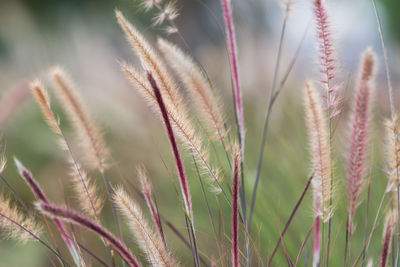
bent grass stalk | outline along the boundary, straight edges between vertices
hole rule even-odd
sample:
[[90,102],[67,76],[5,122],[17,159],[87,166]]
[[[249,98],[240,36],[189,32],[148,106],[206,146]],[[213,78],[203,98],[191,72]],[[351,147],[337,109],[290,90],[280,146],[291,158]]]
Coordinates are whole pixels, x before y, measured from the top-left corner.
[[[50,203],[37,181],[33,177],[31,173],[15,158],[15,163],[21,177],[26,183],[30,188],[35,197],[39,200],[44,203]],[[62,237],[69,250],[71,255],[78,266],[82,265],[86,266],[84,261],[79,250],[75,245],[74,240],[70,236],[66,227],[59,219],[55,218],[53,220]]]
[[173,154],[175,163],[175,166],[178,173],[180,187],[185,209],[186,214],[189,218],[189,225],[191,230],[193,241],[194,249],[194,253],[197,263],[199,260],[196,238],[193,225],[194,219],[192,207],[190,191],[188,186],[188,182],[186,176],[183,163],[180,154],[173,129],[170,120],[167,109],[162,96],[161,91],[152,75],[149,71],[147,74],[147,78],[152,88],[160,110],[164,123]]
[[56,219],[60,219],[77,224],[89,230],[94,232],[109,242],[118,252],[125,260],[129,265],[135,267],[140,267],[140,264],[123,242],[122,242],[107,230],[95,222],[88,218],[74,211],[58,207],[49,203],[39,202],[36,207],[41,211],[47,215]]

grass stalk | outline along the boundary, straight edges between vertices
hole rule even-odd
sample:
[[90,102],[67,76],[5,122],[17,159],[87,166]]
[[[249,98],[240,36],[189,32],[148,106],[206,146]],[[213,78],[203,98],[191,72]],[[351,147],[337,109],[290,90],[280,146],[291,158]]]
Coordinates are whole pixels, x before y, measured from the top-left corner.
[[279,246],[283,240],[283,238],[291,223],[297,211],[305,196],[307,191],[311,184],[312,178],[313,180],[313,175],[311,175],[308,180],[304,188],[289,217],[289,218],[286,223],[284,228],[281,233],[279,238],[273,250],[271,255],[268,260],[267,266],[270,266],[275,255],[279,247]]

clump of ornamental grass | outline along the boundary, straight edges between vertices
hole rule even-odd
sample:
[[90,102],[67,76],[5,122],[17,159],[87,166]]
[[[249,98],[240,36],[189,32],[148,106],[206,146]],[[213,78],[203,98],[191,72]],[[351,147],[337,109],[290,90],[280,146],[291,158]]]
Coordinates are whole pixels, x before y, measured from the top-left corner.
[[[187,236],[183,235],[158,209],[148,174],[142,166],[137,169],[138,183],[127,181],[136,193],[142,197],[151,216],[149,221],[138,202],[128,194],[128,189],[121,186],[110,186],[106,175],[111,158],[100,131],[84,101],[69,76],[59,67],[51,69],[51,77],[61,104],[80,142],[76,147],[71,145],[62,128],[58,116],[53,112],[48,93],[43,84],[36,78],[30,85],[31,91],[48,125],[57,137],[59,145],[66,153],[71,172],[71,183],[79,205],[80,213],[72,207],[63,207],[52,203],[30,171],[15,159],[19,174],[35,196],[37,210],[52,219],[76,266],[90,266],[87,255],[91,255],[104,266],[118,266],[119,262],[115,260],[116,252],[128,266],[181,266],[174,254],[185,254],[180,251],[172,253],[172,243],[166,237],[163,226],[167,225],[191,252],[194,266],[241,266],[264,265],[264,259],[252,237],[249,226],[255,202],[254,190],[248,219],[245,190],[246,186],[244,157],[245,127],[242,93],[239,75],[238,53],[231,0],[221,0],[221,4],[226,33],[226,41],[230,64],[237,134],[229,155],[224,143],[227,136],[227,128],[223,108],[214,91],[213,85],[204,69],[189,55],[172,43],[162,38],[158,38],[158,46],[163,58],[143,35],[117,9],[115,14],[118,21],[142,66],[138,69],[124,62],[120,64],[123,72],[161,119],[169,142],[179,187],[179,195]],[[322,91],[307,81],[305,85],[303,98],[311,167],[311,174],[283,229],[267,263],[269,267],[281,244],[288,264],[293,265],[290,253],[286,248],[284,237],[309,188],[312,187],[312,202],[313,222],[300,245],[294,265],[304,256],[308,242],[312,242],[312,266],[329,265],[330,256],[331,223],[338,194],[334,194],[333,163],[335,118],[341,111],[341,102],[337,77],[338,62],[335,51],[327,8],[324,0],[312,0],[316,24]],[[346,241],[343,262],[347,265],[349,237],[354,234],[355,213],[361,202],[366,173],[369,166],[368,145],[370,139],[369,126],[371,114],[371,105],[377,61],[371,49],[367,49],[362,56],[355,89],[350,120],[351,126],[348,146],[346,183],[347,187],[347,212]],[[392,107],[392,117],[386,124],[386,165],[392,193],[390,210],[385,216],[379,266],[388,266],[391,252],[393,264],[399,259],[394,250],[399,248],[399,238],[396,246],[393,241],[396,235],[395,226],[398,221],[399,200],[397,195],[399,190],[400,146],[398,118]],[[39,241],[52,251],[66,266],[71,265],[56,250],[39,238],[42,226],[35,221],[36,212],[30,210],[3,176],[6,159],[0,156],[0,177],[25,209],[26,215],[7,197],[0,195],[0,227],[10,237],[24,242],[30,239]],[[191,156],[199,179],[216,242],[217,249],[210,255],[204,254],[202,245],[198,241],[198,234],[204,230],[195,227],[196,201],[192,196],[188,169],[184,163],[185,151]],[[210,160],[211,154],[208,150],[208,141],[194,123],[198,118],[221,144],[227,157],[231,180],[223,181]],[[172,1],[158,0],[144,0],[142,4],[146,10],[155,9],[159,11],[153,25],[166,25],[167,33],[179,32],[174,22],[177,13]],[[81,237],[74,227],[66,227],[70,223],[95,233],[103,242],[109,253],[108,263],[80,244]],[[91,171],[102,175],[113,212],[116,234],[112,233],[102,224],[103,198]],[[209,201],[201,180],[204,171],[218,191],[222,192],[231,213],[229,218],[231,229],[229,234],[225,234],[224,213],[217,194],[214,201]],[[367,239],[368,222],[365,223],[364,243],[358,247],[361,251],[353,265],[366,262],[368,248],[379,221],[380,210],[384,203],[385,191],[370,233]],[[115,207],[117,207],[144,257],[138,257],[138,252],[130,249],[123,239]],[[276,72],[277,77],[282,42],[292,2],[287,0]],[[273,84],[266,125],[272,104],[281,88],[276,92]],[[189,94],[190,102],[183,95],[177,84],[182,84]],[[218,229],[215,225],[213,204],[218,208]],[[370,187],[368,191],[367,214],[369,213]],[[261,169],[257,167],[257,180]],[[196,112],[191,116],[192,105]],[[245,235],[240,239],[241,229]],[[258,262],[253,259],[256,253]],[[328,228],[323,227],[329,221]]]

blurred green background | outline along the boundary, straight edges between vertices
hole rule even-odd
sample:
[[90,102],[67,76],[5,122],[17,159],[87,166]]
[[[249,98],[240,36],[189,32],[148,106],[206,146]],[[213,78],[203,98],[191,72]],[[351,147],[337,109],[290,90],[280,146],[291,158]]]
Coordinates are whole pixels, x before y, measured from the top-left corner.
[[[69,185],[68,168],[64,153],[58,148],[56,138],[43,121],[40,112],[27,91],[27,81],[38,75],[52,91],[45,70],[58,63],[69,71],[103,131],[112,155],[113,163],[108,174],[113,184],[124,184],[134,197],[140,201],[126,181],[137,184],[136,165],[143,164],[148,168],[160,211],[186,236],[184,218],[176,191],[176,179],[168,143],[161,123],[131,87],[119,69],[118,62],[122,60],[138,63],[114,18],[114,9],[118,8],[153,41],[160,35],[185,47],[179,36],[165,34],[162,27],[152,27],[153,11],[146,12],[140,7],[140,1],[128,0],[81,1],[75,0],[0,0],[0,127],[1,143],[9,162],[3,175],[30,206],[34,199],[29,190],[17,174],[12,159],[15,155],[31,170],[51,199],[57,203],[68,203],[76,208],[76,200]],[[298,60],[283,92],[274,106],[267,142],[253,226],[253,239],[264,262],[270,253],[288,216],[302,191],[310,171],[301,97],[301,90],[305,79],[316,77],[317,71],[314,34],[311,26]],[[283,13],[278,1],[262,0],[234,1],[244,98],[247,135],[245,160],[246,188],[249,195],[253,184],[267,100],[272,80]],[[381,55],[375,19],[370,1],[333,1],[328,1],[342,65],[340,75],[346,95],[344,113],[338,127],[336,147],[337,210],[333,222],[333,241],[331,266],[342,266],[346,214],[344,180],[348,126],[347,118],[355,75],[361,50],[370,45]],[[207,70],[216,85],[217,93],[222,98],[227,120],[234,136],[234,119],[228,65],[223,32],[218,24],[222,24],[219,0],[177,1],[180,13],[176,22],[193,55]],[[352,254],[348,257],[353,260],[360,254],[366,222],[369,231],[386,184],[382,149],[383,119],[388,117],[388,102],[383,69],[380,68],[375,102],[371,149],[371,190],[369,216],[366,216],[366,195],[364,190],[361,204],[356,215],[356,231],[352,239]],[[191,158],[186,154],[185,161],[190,180],[196,224],[201,252],[207,258],[218,258],[207,210]],[[0,266],[52,266],[53,257],[37,243],[22,245],[12,241],[0,240]],[[383,19],[384,31],[390,54],[390,64],[396,89],[400,70],[396,60],[399,56],[400,23],[398,14],[400,3],[396,0],[382,0],[378,6]],[[284,48],[281,74],[286,71],[311,17],[309,0],[296,1],[288,25],[288,33]],[[284,240],[284,245],[293,261],[312,223],[311,197],[308,193]],[[226,248],[225,260],[229,259],[230,211],[222,196],[207,192],[215,219]],[[171,232],[166,230],[168,243],[184,266],[191,265],[191,253]],[[213,141],[210,150],[213,161],[229,179],[229,170],[218,142]],[[367,255],[377,262],[379,255],[383,223],[381,219]],[[105,258],[104,248],[94,235],[82,233],[83,240],[96,253]],[[73,139],[64,115],[55,98],[53,105],[69,138]],[[114,231],[109,205],[107,204],[103,215],[107,227]],[[310,266],[310,241],[298,266]],[[124,224],[124,236],[127,243],[136,251],[136,245],[128,229]],[[281,248],[275,259],[275,266],[287,265]],[[4,184],[0,184],[2,193],[11,194]],[[57,238],[62,253],[68,258],[61,241]],[[104,188],[100,178],[94,173],[100,187]],[[216,198],[222,203],[219,211]],[[47,234],[42,238],[51,241]]]

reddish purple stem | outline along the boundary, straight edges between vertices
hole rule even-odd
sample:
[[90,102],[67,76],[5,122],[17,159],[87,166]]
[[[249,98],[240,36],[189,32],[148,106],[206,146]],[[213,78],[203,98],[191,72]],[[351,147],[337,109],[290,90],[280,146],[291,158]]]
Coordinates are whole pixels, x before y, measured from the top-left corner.
[[[38,183],[33,177],[33,176],[30,171],[27,170],[20,162],[16,160],[16,164],[19,170],[21,176],[30,188],[33,193],[38,200],[45,203],[49,203],[49,201]],[[53,220],[57,228],[60,232],[63,239],[67,246],[71,251],[76,249],[74,249],[75,246],[73,241],[69,235],[68,231],[65,226],[59,219],[55,218]]]
[[166,243],[163,231],[160,217],[157,209],[151,197],[151,195],[149,191],[147,190],[143,190],[143,195],[147,204],[149,208],[155,225],[157,229],[157,231],[165,246]]
[[123,243],[116,237],[107,230],[101,226],[90,219],[74,211],[58,207],[49,203],[40,202],[40,207],[43,211],[47,213],[53,217],[59,218],[71,221],[88,229],[96,233],[108,241],[119,253],[130,266],[137,267],[141,266],[139,263],[129,250],[124,243]]
[[320,216],[317,216],[315,220],[314,233],[314,239],[313,258],[313,267],[317,267],[319,265],[320,251]]
[[238,240],[238,202],[239,180],[239,160],[236,158],[234,162],[234,167],[232,179],[232,266],[235,267],[239,266]]
[[225,23],[227,36],[227,40],[232,76],[236,115],[239,128],[241,143],[244,144],[244,116],[243,111],[242,96],[240,88],[239,77],[238,65],[237,61],[237,49],[235,33],[231,4],[231,0],[221,0],[221,4]]
[[181,189],[183,196],[185,205],[188,211],[192,221],[193,219],[191,199],[186,176],[183,164],[177,144],[176,140],[171,123],[169,117],[167,109],[162,97],[161,91],[156,82],[154,78],[150,72],[147,73],[147,78],[149,82],[152,87],[163,119],[166,129],[167,133],[172,149],[176,168],[178,173],[180,184]]
[[386,267],[387,265],[387,260],[389,252],[390,245],[392,237],[392,225],[388,224],[384,227],[386,227],[384,237],[383,235],[383,240],[382,249],[380,257],[380,262],[379,266],[382,267]]

